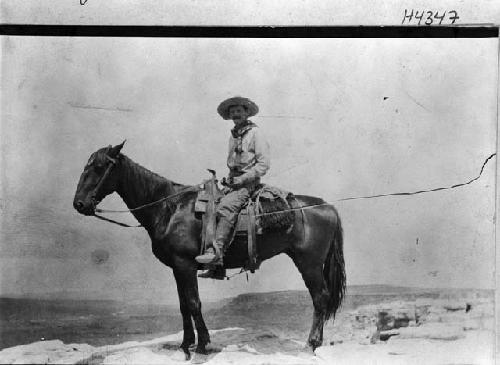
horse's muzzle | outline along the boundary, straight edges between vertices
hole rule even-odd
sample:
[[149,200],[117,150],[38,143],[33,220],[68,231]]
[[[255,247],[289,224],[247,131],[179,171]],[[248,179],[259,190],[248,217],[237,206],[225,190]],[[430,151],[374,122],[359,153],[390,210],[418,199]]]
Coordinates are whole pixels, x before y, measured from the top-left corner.
[[83,200],[75,199],[73,203],[73,207],[81,214],[88,216],[91,216],[95,214],[95,204],[92,200],[91,202],[86,204]]

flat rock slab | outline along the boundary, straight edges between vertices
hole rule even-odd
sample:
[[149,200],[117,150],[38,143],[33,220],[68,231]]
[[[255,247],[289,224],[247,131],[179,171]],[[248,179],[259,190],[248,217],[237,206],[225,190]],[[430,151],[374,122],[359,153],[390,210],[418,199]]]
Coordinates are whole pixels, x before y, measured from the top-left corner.
[[49,341],[39,341],[34,343],[12,347],[0,351],[0,363],[6,364],[27,363],[75,363],[83,358],[89,357],[95,349],[94,347],[86,344],[65,344],[59,340],[53,340]]
[[402,339],[422,339],[439,340],[452,341],[460,339],[465,337],[465,333],[462,326],[456,325],[450,325],[442,323],[430,323],[417,327],[407,327],[398,329],[399,335],[396,337],[391,337],[390,341],[395,338]]
[[451,341],[433,340],[422,338],[400,339],[393,337],[386,343],[380,343],[369,345],[362,345],[358,343],[344,343],[338,346],[321,347],[316,350],[316,354],[319,359],[318,364],[350,365],[397,364],[425,365],[444,364],[494,364],[494,331],[469,331],[462,339]]

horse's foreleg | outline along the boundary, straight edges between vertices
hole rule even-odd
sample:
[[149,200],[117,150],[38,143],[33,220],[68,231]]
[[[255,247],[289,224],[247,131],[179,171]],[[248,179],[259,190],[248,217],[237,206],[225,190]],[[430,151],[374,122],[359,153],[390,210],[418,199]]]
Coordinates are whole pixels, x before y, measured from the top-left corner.
[[192,263],[192,264],[184,268],[180,274],[183,285],[184,293],[190,313],[193,318],[198,336],[198,340],[197,347],[195,351],[202,354],[206,354],[206,346],[210,341],[210,337],[201,312],[201,302],[199,297],[197,277],[196,278],[197,270],[196,263]]
[[196,350],[197,353],[203,354],[207,353],[206,349],[206,345],[210,342],[210,338],[209,333],[203,318],[201,310],[201,302],[199,296],[197,279],[195,271],[192,277],[193,282],[188,289],[188,294],[190,302],[191,313],[193,317],[195,324],[196,329],[198,336],[198,342]]
[[195,335],[188,301],[185,294],[184,282],[180,274],[177,270],[174,270],[174,274],[176,281],[181,313],[183,320],[183,340],[181,346],[180,346],[188,358],[190,357],[189,347],[195,343]]

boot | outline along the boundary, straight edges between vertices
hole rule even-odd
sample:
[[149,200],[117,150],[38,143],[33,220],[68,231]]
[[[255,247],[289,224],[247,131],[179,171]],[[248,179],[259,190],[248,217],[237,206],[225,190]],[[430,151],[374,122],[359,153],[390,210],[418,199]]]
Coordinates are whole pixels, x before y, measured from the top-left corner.
[[209,247],[205,252],[203,255],[198,255],[195,259],[198,263],[205,264],[219,265],[221,266],[223,265],[222,256],[222,252],[223,244],[219,242],[215,241],[213,244],[213,247]]
[[198,275],[198,277],[203,278],[209,278],[219,280],[224,280],[226,276],[226,270],[221,266],[214,266],[205,272]]
[[227,219],[222,216],[218,223],[216,230],[216,237],[215,241],[212,246],[207,249],[204,254],[196,257],[195,259],[198,263],[218,265],[223,266],[223,253],[225,245],[229,242],[233,227],[233,224]]

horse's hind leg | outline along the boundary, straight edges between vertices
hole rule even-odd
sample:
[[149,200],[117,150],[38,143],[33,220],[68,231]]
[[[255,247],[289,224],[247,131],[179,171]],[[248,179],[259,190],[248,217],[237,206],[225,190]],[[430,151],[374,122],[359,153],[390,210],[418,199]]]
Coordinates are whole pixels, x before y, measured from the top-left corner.
[[313,351],[323,343],[323,329],[327,316],[327,306],[329,295],[322,271],[323,270],[323,266],[322,262],[317,262],[306,255],[291,254],[292,259],[299,270],[310,293],[313,303],[314,308],[313,321],[308,340],[308,344]]

